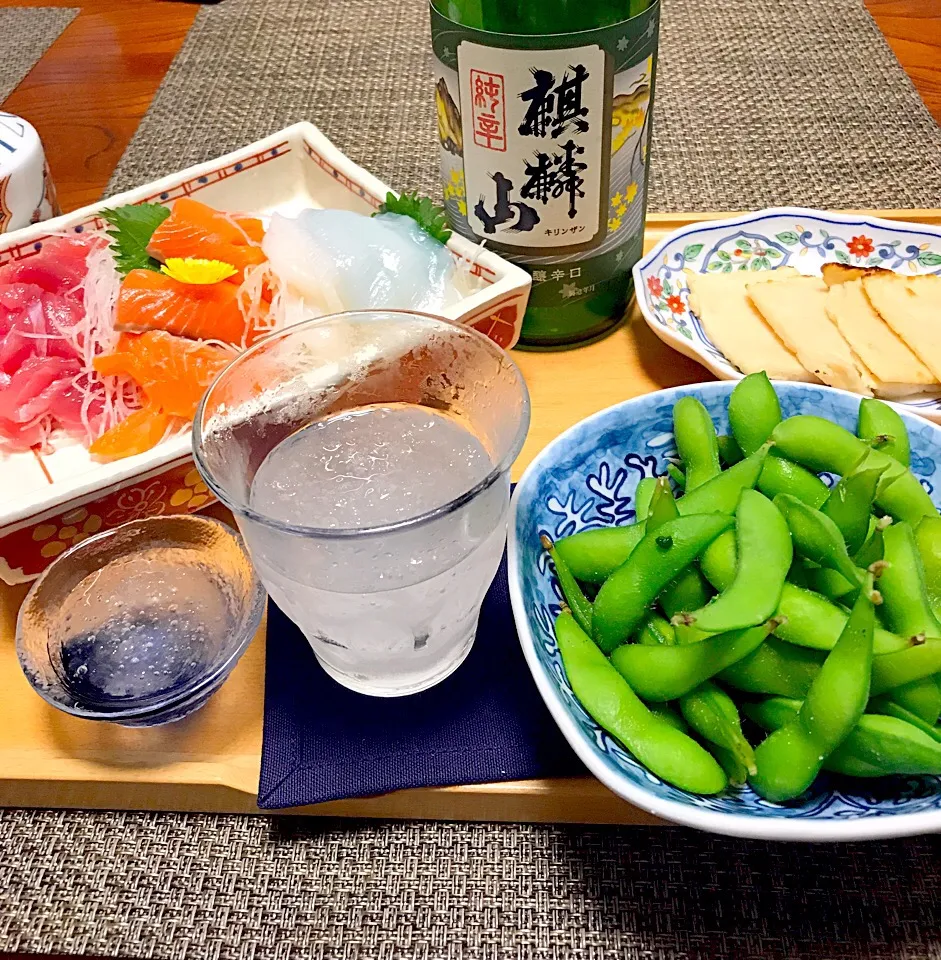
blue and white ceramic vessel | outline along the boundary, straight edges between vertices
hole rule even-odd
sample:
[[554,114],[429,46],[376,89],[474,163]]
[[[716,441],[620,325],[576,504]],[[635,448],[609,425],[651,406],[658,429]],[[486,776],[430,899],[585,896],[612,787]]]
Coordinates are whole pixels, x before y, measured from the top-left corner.
[[[740,379],[743,375],[708,339],[696,315],[689,309],[686,271],[709,273],[772,269],[787,265],[806,275],[820,275],[824,263],[833,261],[859,267],[881,267],[907,275],[941,273],[941,227],[887,220],[869,216],[785,207],[768,209],[721,220],[698,221],[675,232],[656,245],[633,268],[638,307],[653,332],[673,348],[703,364],[720,379]],[[941,423],[941,397],[919,397],[903,406],[921,415]]]
[[[734,384],[719,382],[665,390],[626,401],[581,421],[550,443],[526,470],[513,496],[509,534],[509,582],[514,615],[526,659],[543,698],[568,741],[592,773],[618,795],[664,819],[718,833],[755,838],[806,840],[850,840],[909,835],[941,830],[941,777],[900,777],[866,781],[822,775],[804,798],[784,805],[763,801],[749,788],[731,788],[718,797],[695,796],[665,783],[641,766],[585,713],[570,689],[551,627],[560,607],[560,592],[538,538],[544,533],[556,540],[582,529],[630,522],[634,515],[634,492],[640,478],[665,474],[666,457],[673,452],[672,407],[679,398],[692,393],[704,403],[722,433],[728,430],[727,403]],[[799,383],[775,383],[785,416],[815,413],[855,430],[859,398],[843,391]],[[941,491],[941,428],[921,418],[902,413],[911,436],[913,470],[931,495]]]

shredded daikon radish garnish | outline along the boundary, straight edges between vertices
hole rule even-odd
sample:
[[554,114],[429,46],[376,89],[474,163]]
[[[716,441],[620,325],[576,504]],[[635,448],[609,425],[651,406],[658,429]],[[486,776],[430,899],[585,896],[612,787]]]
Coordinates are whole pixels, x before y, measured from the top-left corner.
[[119,334],[114,325],[114,318],[121,282],[110,246],[104,246],[91,249],[86,261],[87,272],[81,285],[85,316],[81,331],[80,346],[84,369],[90,369],[95,356],[112,351],[118,342]]
[[[83,395],[81,417],[88,439],[92,441],[125,418],[142,404],[141,392],[136,383],[127,376],[102,377],[92,368],[95,357],[113,351],[117,345],[120,333],[114,326],[114,316],[121,282],[110,246],[97,246],[89,252],[86,262],[87,271],[81,285],[84,307],[84,319],[63,334],[73,342],[82,363],[82,371],[73,381],[76,387]],[[100,415],[90,416],[90,409],[97,400],[103,405]]]
[[249,338],[253,341],[267,334],[322,315],[322,310],[311,306],[272,270],[268,261],[246,270],[245,278],[238,291],[239,303],[246,320],[246,339],[241,345],[243,349],[247,347]]
[[[243,281],[238,292],[239,303],[246,320],[246,334],[241,345],[242,349],[248,348],[249,342],[302,321],[322,315],[321,310],[307,306],[302,297],[290,288],[272,268],[268,260],[260,264],[246,269]],[[226,218],[245,233],[244,229],[231,214],[225,214]],[[266,230],[271,217],[258,215]],[[253,246],[260,246],[249,238],[245,236]]]
[[40,419],[37,424],[40,431],[40,438],[38,442],[35,446],[39,447],[40,452],[47,453],[51,451],[52,446],[50,439],[55,431],[56,426],[53,417],[47,414]]

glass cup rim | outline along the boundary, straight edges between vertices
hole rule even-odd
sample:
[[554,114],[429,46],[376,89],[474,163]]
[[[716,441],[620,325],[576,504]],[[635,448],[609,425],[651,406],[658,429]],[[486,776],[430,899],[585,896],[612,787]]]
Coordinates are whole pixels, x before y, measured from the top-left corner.
[[68,706],[35,685],[27,673],[22,644],[21,613],[39,592],[50,573],[70,558],[132,526],[144,529],[170,519],[215,524],[233,538],[250,563],[247,548],[238,530],[223,521],[211,516],[188,514],[170,514],[137,519],[93,534],[59,555],[30,586],[18,613],[15,630],[15,644],[18,661],[32,688],[47,703],[68,714],[84,719],[120,722],[126,719],[135,719],[165,712],[214,686],[232,670],[255,636],[267,599],[267,595],[252,565],[254,589],[246,622],[255,626],[243,630],[237,642],[220,655],[219,659],[209,666],[206,673],[178,692],[170,695],[152,695],[134,700],[131,705],[120,706],[113,710],[93,705],[93,701],[83,701],[83,705]]
[[[267,335],[230,361],[219,373],[202,396],[193,421],[193,458],[201,477],[219,501],[237,515],[282,532],[314,539],[348,540],[389,534],[421,526],[453,512],[471,501],[491,486],[509,469],[521,450],[529,429],[531,410],[529,391],[522,373],[507,351],[484,334],[467,324],[427,312],[415,310],[376,308],[365,310],[350,310],[309,319]],[[514,436],[503,455],[486,476],[460,495],[428,511],[392,523],[352,528],[330,528],[288,523],[258,512],[249,505],[233,498],[214,478],[202,455],[204,414],[213,391],[229,372],[267,346],[302,330],[355,317],[390,315],[390,314],[435,321],[455,328],[477,340],[493,355],[502,357],[512,371],[521,400],[521,413]]]

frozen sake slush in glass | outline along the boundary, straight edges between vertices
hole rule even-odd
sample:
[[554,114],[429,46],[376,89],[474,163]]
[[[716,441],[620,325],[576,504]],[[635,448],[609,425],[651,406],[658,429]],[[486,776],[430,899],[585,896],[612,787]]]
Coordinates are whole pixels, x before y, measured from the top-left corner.
[[473,329],[426,315],[391,310],[341,314],[297,325],[261,341],[226,368],[205,395],[194,425],[195,460],[207,484],[233,512],[259,575],[271,597],[302,630],[327,674],[351,689],[377,697],[416,693],[439,682],[459,666],[472,647],[481,603],[497,569],[504,549],[509,499],[509,469],[523,443],[529,423],[529,397],[520,371],[501,348]]

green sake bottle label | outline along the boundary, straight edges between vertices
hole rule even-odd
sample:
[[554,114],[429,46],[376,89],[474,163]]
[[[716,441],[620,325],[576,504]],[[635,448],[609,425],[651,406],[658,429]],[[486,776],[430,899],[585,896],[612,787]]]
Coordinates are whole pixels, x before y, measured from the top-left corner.
[[601,285],[629,271],[642,254],[650,134],[660,10],[658,1],[639,15],[606,27],[569,34],[511,35],[462,26],[431,7],[432,39],[436,63],[436,101],[445,205],[454,230],[526,267],[533,275],[532,307],[560,306],[593,296]]

